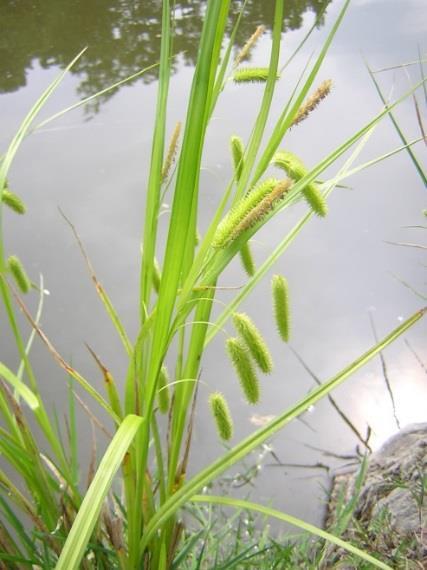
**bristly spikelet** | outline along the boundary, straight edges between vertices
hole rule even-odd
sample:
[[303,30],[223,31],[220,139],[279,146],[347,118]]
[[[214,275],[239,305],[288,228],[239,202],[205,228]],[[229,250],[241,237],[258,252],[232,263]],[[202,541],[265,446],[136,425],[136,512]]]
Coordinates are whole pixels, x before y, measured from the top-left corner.
[[318,188],[313,182],[302,189],[302,192],[307,202],[310,206],[316,215],[323,217],[328,213],[328,208],[325,200],[322,194]]
[[250,247],[249,242],[246,242],[241,248],[239,252],[241,261],[244,269],[249,277],[253,276],[255,272],[255,265]]
[[219,224],[213,238],[212,245],[215,248],[225,248],[234,238],[235,228],[248,214],[252,210],[257,206],[268,193],[272,191],[275,186],[278,182],[277,179],[269,178],[258,185],[248,194],[244,197],[230,210]]
[[217,430],[219,435],[223,440],[227,441],[231,439],[233,434],[233,423],[230,411],[227,403],[224,397],[221,393],[217,392],[210,395],[209,400],[211,411],[215,421]]
[[295,126],[307,118],[307,117],[331,91],[332,84],[332,80],[323,81],[313,94],[306,100],[298,111],[294,119],[291,124],[291,126]]
[[268,348],[261,334],[253,322],[247,314],[241,313],[233,313],[233,322],[236,330],[245,343],[256,363],[262,372],[266,373],[270,373],[273,367],[272,358]]
[[232,208],[219,224],[212,241],[212,247],[217,248],[223,248],[238,237],[245,231],[261,220],[270,211],[289,189],[291,184],[289,180],[278,181],[277,179],[271,178],[261,183],[252,190]]
[[156,258],[154,258],[153,265],[152,281],[154,289],[157,294],[159,293],[161,278],[161,273],[160,268],[158,262]]
[[255,31],[242,48],[237,55],[234,62],[234,65],[237,66],[243,61],[248,58],[249,53],[259,39],[265,31],[265,26],[261,25],[257,27]]
[[168,412],[170,403],[169,384],[170,381],[168,371],[165,365],[163,365],[160,370],[158,382],[158,404],[160,412],[164,414]]
[[232,136],[230,142],[231,151],[233,160],[234,171],[235,175],[235,180],[238,182],[240,179],[244,164],[243,160],[244,152],[244,146],[243,142],[241,138],[237,136]]
[[[278,151],[273,157],[272,162],[274,165],[282,169],[296,182],[302,179],[308,172],[301,160],[295,154],[285,151]],[[326,215],[328,210],[326,202],[322,194],[315,183],[313,182],[303,187],[301,191],[309,205],[316,214],[323,217]]]
[[9,257],[7,261],[7,265],[19,288],[23,293],[28,293],[31,288],[31,282],[21,262],[18,257],[13,255]]
[[276,186],[261,200],[257,206],[253,208],[235,228],[232,239],[235,239],[245,231],[259,222],[269,213],[284,196],[292,185],[291,181],[288,179],[284,179],[276,184]]
[[251,404],[256,404],[259,400],[260,397],[259,382],[250,357],[249,351],[243,342],[237,338],[229,338],[226,342],[228,353],[237,373],[242,389],[247,400]]
[[290,337],[290,320],[289,297],[289,292],[287,280],[282,276],[278,275],[274,275],[272,281],[273,302],[274,312],[276,322],[280,336],[285,342],[288,342]]
[[2,202],[15,212],[19,214],[24,214],[26,211],[26,207],[25,205],[19,196],[7,189],[4,189],[1,196]]
[[169,175],[170,171],[175,159],[178,147],[178,142],[182,124],[181,122],[177,122],[171,137],[169,145],[168,150],[164,163],[162,171],[162,179],[163,181],[167,179]]
[[[266,82],[268,78],[269,72],[269,68],[256,67],[252,68],[243,68],[237,69],[234,73],[233,78],[234,82],[238,83],[253,82]],[[279,79],[280,75],[276,75],[276,79]]]

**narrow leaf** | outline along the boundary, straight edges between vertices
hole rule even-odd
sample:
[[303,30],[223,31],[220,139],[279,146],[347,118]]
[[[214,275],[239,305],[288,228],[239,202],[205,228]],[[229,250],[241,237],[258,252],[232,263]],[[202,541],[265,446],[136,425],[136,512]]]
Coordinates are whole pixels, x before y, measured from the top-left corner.
[[391,570],[391,567],[371,556],[362,550],[339,538],[300,519],[274,509],[245,500],[241,500],[229,497],[211,496],[197,495],[192,497],[191,501],[213,504],[220,504],[236,508],[252,510],[277,519],[307,531],[340,547],[368,562],[378,568],[385,570]]
[[100,464],[93,480],[83,501],[66,541],[55,570],[73,570],[79,568],[85,550],[101,511],[105,497],[109,491],[114,477],[120,466],[126,453],[142,423],[143,419],[134,415],[128,415],[123,421],[107,449]]
[[0,376],[4,378],[14,389],[16,394],[22,398],[33,411],[39,407],[39,403],[37,398],[33,392],[8,368],[4,364],[0,362]]

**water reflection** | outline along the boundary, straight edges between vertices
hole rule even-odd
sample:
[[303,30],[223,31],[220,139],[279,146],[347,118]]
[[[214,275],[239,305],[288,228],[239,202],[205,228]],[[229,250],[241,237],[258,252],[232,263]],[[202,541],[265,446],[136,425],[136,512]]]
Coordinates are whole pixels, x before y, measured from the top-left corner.
[[[126,0],[105,0],[94,2],[83,0],[35,0],[30,3],[4,0],[0,3],[0,20],[3,24],[0,39],[0,93],[14,91],[26,85],[28,72],[36,61],[44,68],[57,65],[63,69],[84,46],[89,48],[82,58],[71,71],[80,77],[78,91],[82,97],[88,96],[113,84],[158,61],[160,48],[162,2],[158,0],[141,0],[137,2]],[[176,9],[174,53],[181,54],[179,59],[188,65],[193,65],[196,57],[199,33],[206,0],[177,0]],[[272,23],[274,3],[248,0],[236,43],[241,46],[253,32],[256,25]],[[304,12],[311,10],[319,17],[331,0],[288,0],[284,29],[297,29],[302,25]],[[146,84],[156,79],[157,70],[153,69],[142,76]],[[238,2],[233,6],[236,14],[242,3]],[[103,102],[112,96],[111,92],[104,96]],[[175,72],[179,61],[174,62]]]

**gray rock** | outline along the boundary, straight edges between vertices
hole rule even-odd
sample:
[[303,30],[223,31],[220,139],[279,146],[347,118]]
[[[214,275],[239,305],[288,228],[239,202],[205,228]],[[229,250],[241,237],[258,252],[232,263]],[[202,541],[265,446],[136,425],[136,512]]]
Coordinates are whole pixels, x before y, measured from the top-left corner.
[[[409,425],[391,438],[376,452],[369,457],[366,476],[357,499],[353,515],[353,521],[345,532],[345,537],[354,539],[361,530],[375,542],[376,550],[392,556],[404,543],[409,545],[407,556],[422,564],[427,563],[427,494],[424,496],[427,473],[427,423]],[[330,498],[326,526],[332,530],[337,521],[336,510],[339,495],[344,491],[344,500],[346,504],[357,494],[355,489],[357,474],[357,469],[334,477]]]

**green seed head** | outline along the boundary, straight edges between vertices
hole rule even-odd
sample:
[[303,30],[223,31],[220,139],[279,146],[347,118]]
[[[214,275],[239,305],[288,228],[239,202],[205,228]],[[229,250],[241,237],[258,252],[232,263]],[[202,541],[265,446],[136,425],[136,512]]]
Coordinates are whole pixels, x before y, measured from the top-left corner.
[[7,261],[7,265],[20,290],[24,293],[28,293],[31,288],[31,282],[21,262],[18,257],[13,255],[9,257]]
[[254,212],[259,205],[274,189],[278,185],[279,181],[273,178],[269,178],[258,185],[253,189],[232,208],[219,224],[213,239],[212,246],[215,248],[224,248],[235,239],[246,229],[251,226],[247,226],[243,229],[242,223]]
[[219,436],[224,440],[228,441],[232,438],[233,432],[233,423],[230,411],[224,396],[221,393],[217,392],[210,395],[209,402],[212,414],[214,418]]
[[168,371],[165,365],[163,365],[160,370],[158,384],[158,404],[160,412],[164,414],[168,412],[170,403],[170,399],[169,386],[170,381]]
[[247,241],[241,248],[239,252],[241,261],[244,269],[249,277],[253,276],[255,272],[255,266],[252,254],[249,243]]
[[236,330],[245,343],[249,350],[251,355],[262,372],[266,373],[270,373],[273,367],[271,355],[265,341],[257,328],[248,315],[241,313],[234,313],[233,318],[233,322]]
[[290,320],[289,299],[288,284],[286,279],[282,276],[278,275],[274,275],[272,280],[273,302],[274,311],[276,322],[280,336],[285,342],[289,342],[290,332]]
[[[254,67],[252,68],[243,68],[237,69],[234,73],[233,78],[234,82],[238,83],[255,82],[266,82],[268,78],[269,72],[269,68],[259,67]],[[281,76],[277,75],[275,79],[277,79]]]
[[15,212],[19,214],[23,214],[27,211],[25,205],[19,196],[7,189],[4,189],[1,195],[2,202]]
[[236,181],[239,181],[242,173],[244,163],[243,161],[244,151],[244,147],[243,142],[241,138],[237,136],[232,136],[230,142],[230,146],[231,150]]
[[314,213],[322,217],[326,216],[328,209],[326,202],[322,194],[318,188],[314,183],[310,183],[301,190],[307,202],[312,209]]
[[[293,181],[297,182],[307,175],[308,171],[300,159],[295,155],[287,151],[279,151],[273,156],[272,164],[284,170]],[[327,204],[322,194],[315,183],[311,182],[302,188],[301,192],[314,213],[323,217],[327,214]]]
[[287,151],[278,151],[273,157],[272,164],[285,171],[289,177],[296,182],[303,178],[307,174],[307,170],[301,160],[294,154]]
[[247,400],[251,404],[255,404],[259,401],[260,397],[259,382],[257,377],[251,360],[249,351],[243,342],[237,338],[230,338],[226,341],[228,353],[237,373],[242,389]]

